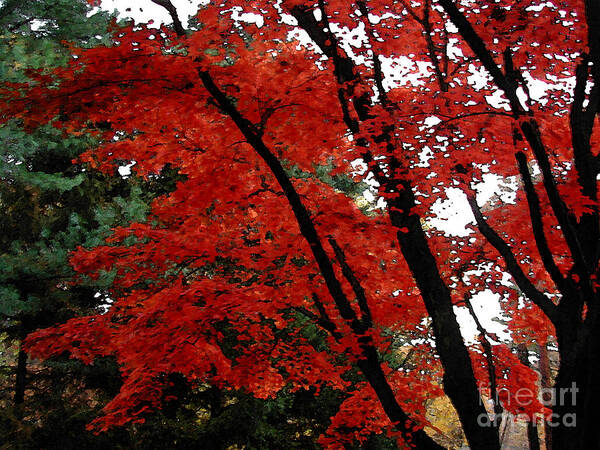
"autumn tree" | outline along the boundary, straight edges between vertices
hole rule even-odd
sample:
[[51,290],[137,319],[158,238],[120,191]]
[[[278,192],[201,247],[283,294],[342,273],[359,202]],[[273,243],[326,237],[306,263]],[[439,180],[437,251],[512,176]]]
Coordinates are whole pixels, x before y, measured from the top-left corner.
[[[479,291],[489,288],[501,295],[515,341],[525,344],[556,338],[561,353],[556,392],[570,392],[553,406],[553,444],[558,448],[598,448],[595,405],[599,389],[593,379],[598,363],[598,291],[597,134],[593,134],[598,102],[600,7],[594,2],[553,2],[357,1],[224,2],[203,7],[187,31],[170,1],[156,0],[173,18],[173,30],[134,26],[115,28],[112,45],[73,50],[70,67],[33,75],[34,83],[4,85],[3,114],[23,121],[28,128],[49,122],[68,133],[90,132],[103,142],[79,159],[108,172],[124,162],[134,162],[137,175],[151,177],[169,163],[186,176],[173,192],[156,199],[146,221],[115,229],[106,245],[76,252],[71,262],[78,271],[93,277],[115,270],[111,294],[116,302],[106,314],[71,320],[64,325],[32,334],[28,349],[35,356],[46,357],[67,351],[85,363],[109,354],[119,361],[124,385],[93,426],[100,430],[142,419],[146,411],[162,405],[172,372],[192,382],[245,390],[258,397],[274,397],[282,388],[332,387],[348,395],[321,442],[332,447],[368,432],[382,430],[417,448],[441,448],[426,431],[425,399],[445,394],[451,399],[471,449],[500,448],[497,423],[485,425],[481,384],[510,395],[494,406],[530,416],[547,412],[535,399],[526,404],[513,401],[518,388],[535,389],[536,375],[506,345],[489,345],[490,335],[475,346],[465,345],[454,311]],[[463,239],[428,226],[433,206],[450,188],[463,190],[477,229]],[[374,180],[383,210],[358,208],[357,199],[331,181],[345,173]],[[513,198],[484,207],[477,200],[478,185],[488,173],[515,183]],[[420,357],[408,368],[389,358],[395,335],[413,336]],[[321,328],[324,345],[307,338],[300,317]],[[553,82],[541,96],[532,88],[542,80]],[[242,12],[254,14],[254,24],[243,20]],[[358,370],[359,383],[350,382],[349,375]],[[324,166],[331,169],[325,178],[317,173]]]
[[[315,448],[318,435],[324,431],[342,399],[342,393],[330,390],[317,397],[314,390],[278,393],[275,399],[259,399],[240,391],[226,391],[210,385],[194,386],[175,376],[167,393],[178,397],[164,402],[161,409],[145,416],[146,424],[126,427],[95,435],[84,429],[104,404],[119,391],[120,379],[114,358],[100,358],[91,366],[60,355],[41,363],[29,360],[21,348],[21,340],[31,331],[61,323],[72,317],[96,313],[107,307],[106,286],[112,281],[110,272],[98,279],[72,284],[73,272],[68,263],[68,253],[78,246],[92,247],[101,243],[113,226],[145,219],[150,199],[174,189],[176,181],[183,178],[174,169],[166,167],[146,181],[118,174],[102,174],[72,160],[88,148],[99,144],[86,134],[66,136],[47,124],[25,133],[19,121],[10,121],[1,128],[0,200],[4,213],[0,219],[0,293],[0,433],[3,443],[13,448],[193,448],[209,441],[214,449],[238,445],[260,448]],[[0,71],[5,81],[27,82],[29,69],[39,69],[47,72],[68,61],[69,50],[63,39],[92,47],[106,38],[110,18],[103,12],[87,16],[89,9],[84,1],[49,2],[5,3],[0,12],[0,21],[7,32],[0,37]],[[381,446],[387,437],[371,433],[366,442]]]

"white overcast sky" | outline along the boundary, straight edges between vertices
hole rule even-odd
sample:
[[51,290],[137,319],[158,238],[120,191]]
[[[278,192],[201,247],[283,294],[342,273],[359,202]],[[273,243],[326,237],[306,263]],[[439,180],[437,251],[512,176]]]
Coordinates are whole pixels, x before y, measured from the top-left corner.
[[[153,3],[149,0],[102,0],[101,8],[111,11],[118,10],[121,18],[129,17],[132,18],[138,23],[146,23],[152,20],[158,25],[161,23],[171,23],[171,19],[165,9]],[[181,21],[186,26],[188,17],[196,13],[199,4],[208,2],[197,0],[171,0],[177,9]]]

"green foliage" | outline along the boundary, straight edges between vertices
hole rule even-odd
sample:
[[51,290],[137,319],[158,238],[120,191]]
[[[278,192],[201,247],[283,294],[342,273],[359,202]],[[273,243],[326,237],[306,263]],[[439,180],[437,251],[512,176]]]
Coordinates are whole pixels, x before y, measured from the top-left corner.
[[[104,393],[111,391],[110,385],[120,379],[114,361],[109,372],[97,366],[86,367],[72,361],[56,361],[28,373],[27,366],[17,364],[20,340],[29,332],[67,319],[72,316],[92,313],[104,298],[96,294],[110,284],[110,273],[93,283],[75,286],[69,283],[74,274],[68,262],[70,252],[80,245],[94,246],[102,243],[112,227],[145,217],[152,194],[136,178],[126,180],[119,176],[110,177],[91,171],[71,161],[98,142],[88,136],[69,136],[49,125],[25,132],[18,121],[10,121],[0,128],[0,229],[0,327],[1,334],[0,351],[3,369],[0,373],[0,433],[11,448],[109,448],[111,437],[95,437],[83,430],[105,401]],[[68,61],[70,52],[61,40],[77,41],[78,45],[94,45],[107,40],[108,16],[103,13],[87,17],[87,2],[70,0],[25,2],[9,0],[0,5],[0,24],[5,32],[0,37],[0,77],[7,82],[28,82],[27,69],[47,71]],[[22,405],[14,405],[15,373],[26,380],[26,402]],[[95,387],[89,383],[93,376],[101,382]]]
[[19,291],[14,287],[9,285],[10,286],[0,286],[0,298],[2,298],[2,302],[0,304],[0,315],[7,317],[14,317],[20,314],[30,314],[39,309],[40,300],[33,296],[29,296],[25,299],[23,299]]
[[106,37],[106,27],[108,23],[108,13],[99,10],[88,17],[89,6],[86,0],[36,0],[32,1],[10,0],[5,0],[0,8],[0,24],[10,33],[16,33],[37,38],[48,38],[58,43],[62,40],[67,40],[87,42],[94,44]]
[[0,35],[0,80],[11,82],[23,82],[28,80],[25,71],[29,69],[44,71],[67,63],[70,53],[64,42],[74,42],[83,47],[89,47],[110,42],[107,32],[110,17],[106,12],[98,11],[87,17],[88,7],[86,0],[37,0],[31,1],[5,0],[0,8],[0,27],[3,31]]
[[[99,183],[94,182],[94,176],[81,167],[70,162],[95,142],[87,136],[70,137],[49,125],[41,127],[28,134],[17,121],[11,121],[0,128],[0,205],[4,212],[0,219],[0,290],[4,294],[0,314],[8,319],[4,326],[12,332],[19,323],[30,323],[29,328],[36,328],[57,319],[56,315],[68,316],[74,313],[58,313],[75,297],[82,293],[82,289],[69,290],[65,282],[73,275],[68,263],[69,251],[89,240],[98,242],[100,236],[106,234],[107,228],[99,229],[93,220],[98,196],[104,196],[110,202],[110,194],[105,187],[101,192],[95,192]],[[3,80],[11,82],[28,82],[27,70],[48,70],[67,61],[70,53],[61,40],[98,44],[99,40],[91,41],[89,36],[105,36],[109,22],[107,14],[97,14],[87,17],[88,5],[84,0],[35,1],[27,2],[7,0],[0,7],[0,21],[4,34],[0,36],[0,75]],[[42,321],[34,316],[44,314]]]
[[335,168],[333,164],[318,165],[314,167],[314,173],[301,170],[298,166],[287,163],[286,172],[289,177],[298,179],[315,178],[315,177],[323,183],[332,187],[336,190],[343,193],[356,201],[362,212],[367,215],[372,214],[373,206],[362,197],[369,188],[368,184],[364,182],[358,182],[354,180],[347,173],[332,174]]

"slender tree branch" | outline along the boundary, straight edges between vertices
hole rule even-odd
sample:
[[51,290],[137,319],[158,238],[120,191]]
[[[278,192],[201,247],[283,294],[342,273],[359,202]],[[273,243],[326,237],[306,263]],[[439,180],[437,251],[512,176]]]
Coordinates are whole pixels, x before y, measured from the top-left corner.
[[489,335],[481,323],[474,310],[470,299],[471,295],[468,294],[464,296],[464,302],[471,316],[475,322],[479,335],[479,341],[485,352],[488,377],[490,381],[490,394],[494,404],[494,408],[495,418],[493,422],[496,427],[499,427],[503,412],[502,404],[500,404],[497,387],[496,373],[496,369],[493,357],[493,350],[491,345],[487,338]]
[[576,221],[573,215],[567,208],[559,193],[553,176],[551,167],[546,150],[542,142],[537,122],[532,119],[521,122],[521,129],[530,144],[543,177],[543,183],[554,213],[561,227],[561,230],[574,260],[576,270],[582,280],[589,283],[588,265],[584,257],[584,253],[575,229],[574,224]]
[[399,3],[403,5],[405,9],[414,20],[421,24],[423,23],[423,18],[419,17],[410,5],[404,0],[399,0]]
[[514,66],[512,51],[510,47],[506,47],[502,54],[503,58],[504,66],[505,77],[509,85],[513,88],[515,93],[516,93],[518,87],[521,87],[526,95],[526,103],[528,107],[531,107],[531,99],[529,89],[525,80],[520,70]]
[[176,7],[172,3],[170,0],[150,0],[154,3],[166,9],[170,16],[173,22],[173,26],[175,31],[178,36],[185,36],[185,30],[179,18]]
[[505,262],[507,270],[515,280],[520,290],[535,304],[540,308],[553,323],[557,320],[556,315],[556,307],[551,301],[535,288],[533,284],[523,272],[510,247],[500,236],[487,222],[483,216],[474,196],[467,192],[468,202],[475,217],[479,230],[487,240],[500,254],[503,258]]
[[380,100],[383,105],[387,105],[389,103],[386,92],[383,86],[383,74],[381,64],[378,53],[375,50],[374,42],[376,39],[371,23],[368,16],[370,14],[367,6],[363,0],[357,0],[356,3],[362,16],[363,16],[368,38],[371,43],[371,47],[374,70],[374,79],[379,95]]
[[318,7],[321,14],[321,23],[323,26],[323,31],[326,36],[326,40],[323,42],[324,46],[328,51],[326,54],[333,59],[334,65],[334,70],[339,83],[342,84],[345,82],[350,81],[356,78],[354,71],[354,65],[350,58],[346,55],[339,52],[340,46],[337,38],[331,29],[325,4],[325,0],[318,0]]
[[331,321],[331,319],[328,314],[322,302],[317,294],[313,292],[311,297],[312,297],[313,302],[319,313],[319,315],[329,321]]
[[[590,141],[596,116],[598,112],[600,99],[600,75],[596,79],[594,68],[599,61],[594,62],[591,68],[593,83],[590,93],[587,97],[587,107],[583,107],[586,97],[586,90],[590,75],[590,56],[584,54],[576,70],[576,81],[571,109],[569,116],[575,168],[578,176],[579,183],[582,187],[582,194],[593,200],[597,199],[596,179],[599,171],[600,165],[591,150]],[[593,212],[583,214],[577,226],[579,236],[588,264],[592,267],[596,265],[600,256],[599,240],[600,230],[598,219],[598,209],[594,200],[593,205]]]
[[[446,81],[446,75],[442,70],[440,66],[440,60],[438,60],[438,54],[436,50],[432,35],[432,30],[430,20],[430,10],[431,4],[430,0],[425,0],[423,20],[421,22],[424,31],[428,52],[429,58],[434,68],[434,72],[436,76],[441,91],[447,92],[449,87]],[[447,57],[443,52],[440,57],[447,58]]]
[[449,41],[449,37],[447,28],[446,21],[443,16],[443,11],[436,11],[441,20],[442,24],[442,38],[444,43],[443,60],[442,73],[446,74],[446,79],[450,79],[449,72],[449,66],[450,58],[448,54]]
[[294,307],[293,309],[297,311],[312,320],[316,324],[331,334],[336,340],[340,340],[342,336],[337,329],[334,323],[326,318],[320,317],[307,309],[303,307]]
[[366,329],[371,328],[373,324],[371,314],[366,297],[365,291],[348,264],[344,253],[333,237],[329,237],[328,240],[342,269],[342,272],[344,276],[350,284],[356,296],[362,316],[362,323]]
[[321,13],[321,20],[317,21],[311,9],[301,5],[294,7],[290,12],[295,17],[299,24],[309,35],[326,56],[334,61],[334,73],[339,84],[343,84],[356,78],[354,71],[354,64],[348,56],[338,51],[338,42],[337,38],[330,28],[324,1],[320,0],[318,6]]
[[[436,129],[439,129],[443,125],[447,124],[454,121],[470,117],[483,115],[498,116],[504,116],[508,117],[512,119],[514,117],[509,113],[498,111],[482,111],[478,112],[474,112],[470,113],[460,114],[454,117],[449,118],[442,121],[436,125]],[[444,117],[444,115],[438,113],[437,115]]]
[[[355,81],[359,78],[354,69],[354,63],[348,56],[339,49],[336,37],[329,30],[329,26],[326,16],[326,11],[322,0],[320,6],[322,18],[321,23],[316,20],[311,10],[300,6],[294,7],[290,13],[295,17],[299,24],[309,35],[314,42],[318,45],[325,55],[332,59],[334,66],[334,73],[339,84],[338,97],[344,122],[352,134],[356,134],[360,131],[358,122],[368,119],[368,113],[365,107],[356,106],[366,99],[353,98],[354,108],[358,115],[358,120],[351,116],[349,104],[350,100],[347,95],[345,85],[346,81]],[[378,182],[382,185],[388,182],[379,164],[375,162],[367,147],[368,143],[360,138],[356,144],[365,148],[363,158],[375,175]]]
[[260,136],[260,131],[249,121],[242,116],[227,96],[217,87],[207,70],[198,69],[199,76],[206,89],[219,105],[222,111],[231,118],[248,142],[265,162],[275,176],[285,195],[293,211],[303,236],[309,245],[330,292],[343,318],[351,322],[358,319],[343,291],[340,283],[336,276],[330,260],[322,245],[316,229],[310,215],[302,203],[300,197],[277,157],[267,148]]
[[[589,273],[596,268],[590,267],[586,261],[584,253],[575,229],[576,218],[569,212],[558,191],[552,172],[547,152],[542,140],[538,124],[532,116],[531,111],[525,111],[517,96],[515,80],[521,79],[513,72],[517,69],[507,66],[508,72],[507,76],[503,73],[495,61],[491,53],[484,42],[474,29],[463,13],[459,10],[453,0],[438,0],[462,36],[484,67],[491,75],[496,85],[503,91],[508,100],[515,119],[519,120],[519,125],[534,154],[543,177],[544,186],[553,211],[559,223],[563,235],[573,257],[577,273],[584,284],[589,284]],[[527,115],[531,117],[525,120],[520,117]],[[510,58],[505,57],[505,62],[509,62]]]
[[544,229],[539,199],[534,186],[528,166],[526,157],[524,153],[519,151],[516,155],[519,171],[521,175],[528,204],[532,228],[537,248],[545,268],[557,287],[563,295],[563,297],[568,296],[572,294],[571,286],[567,284],[565,279],[556,265],[552,254],[549,248]]
[[317,21],[311,9],[301,6],[296,6],[290,12],[296,19],[301,28],[303,28],[326,56],[332,60],[334,65],[334,74],[340,86],[338,89],[338,97],[342,112],[344,122],[348,128],[353,134],[359,131],[357,120],[351,117],[349,103],[344,85],[348,81],[357,80],[357,76],[354,70],[354,64],[348,56],[340,52],[338,47],[337,38],[330,30],[323,1],[320,6],[322,16],[321,21]]
[[475,55],[481,62],[485,68],[490,74],[495,82],[505,93],[509,101],[513,113],[519,115],[524,112],[516,94],[516,88],[509,82],[496,63],[491,53],[484,42],[474,29],[463,13],[458,9],[453,0],[438,0],[450,18],[450,19],[457,28],[460,34],[470,47]]
[[359,126],[357,120],[351,117],[350,112],[348,106],[348,101],[345,94],[345,91],[341,86],[338,90],[338,99],[342,110],[342,114],[343,120],[346,125],[352,134],[356,134],[359,130]]
[[[577,65],[575,78],[576,82],[574,90],[573,101],[569,115],[571,130],[571,135],[574,153],[576,167],[584,189],[584,193],[592,198],[596,198],[595,179],[598,169],[598,165],[593,162],[594,158],[590,150],[590,140],[594,124],[594,120],[598,111],[600,92],[600,86],[594,82],[589,95],[590,96],[586,96],[586,88],[588,85],[588,79],[590,75],[590,57],[583,53],[581,62]],[[587,105],[584,109],[583,105],[586,99],[589,101]]]
[[342,335],[337,329],[334,323],[331,319],[324,306],[317,294],[313,292],[312,295],[312,299],[314,304],[317,309],[322,320],[326,322],[331,324],[332,328],[331,335],[337,340],[341,339]]

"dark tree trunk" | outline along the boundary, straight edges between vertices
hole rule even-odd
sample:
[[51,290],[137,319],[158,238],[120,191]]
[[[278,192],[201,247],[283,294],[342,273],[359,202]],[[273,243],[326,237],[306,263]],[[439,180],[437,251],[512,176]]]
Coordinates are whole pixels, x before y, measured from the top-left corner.
[[540,450],[540,446],[539,441],[537,425],[535,421],[530,421],[527,425],[527,433],[529,445],[530,450]]
[[570,327],[565,326],[557,328],[557,336],[560,361],[558,373],[554,384],[552,396],[552,417],[548,424],[552,430],[552,441],[553,447],[558,449],[567,448],[574,448],[574,445],[577,441],[577,433],[570,427],[563,426],[562,419],[576,414],[575,405],[570,402],[561,401],[561,392],[565,392],[573,386],[577,384],[576,369],[579,359],[575,344],[576,340],[575,329]]
[[[399,405],[381,367],[375,348],[371,346],[364,346],[363,351],[364,359],[359,360],[357,364],[365,376],[376,393],[386,414],[393,423],[404,423],[411,420]],[[422,428],[407,436],[407,441],[417,449],[430,450],[441,450],[443,447],[434,442],[425,432]]]
[[473,371],[469,354],[463,340],[453,307],[451,295],[439,272],[437,262],[432,254],[418,216],[412,212],[415,205],[414,196],[411,185],[401,186],[398,197],[390,201],[390,217],[392,224],[401,229],[406,228],[409,232],[399,232],[397,236],[404,257],[421,292],[427,311],[431,317],[437,350],[444,369],[443,383],[444,389],[456,409],[471,449],[500,449],[498,430],[490,420],[483,403]]
[[[600,401],[600,385],[598,381],[598,375],[600,371],[600,335],[598,315],[598,311],[590,311],[588,317],[583,326],[584,332],[577,343],[578,357],[576,385],[571,387],[572,400],[576,415],[573,419],[572,429],[577,430],[578,444],[580,449],[600,449],[600,412],[598,408]],[[590,310],[599,308],[594,305]],[[575,387],[579,392],[572,392]]]
[[27,355],[21,348],[18,354],[16,372],[15,388],[14,397],[14,404],[18,406],[24,402],[25,390],[26,385],[27,363]]
[[567,448],[572,449],[600,449],[600,414],[597,407],[600,401],[600,387],[597,377],[600,370],[600,330],[598,330],[598,306],[591,306],[586,318],[582,323],[580,317],[571,317],[557,328],[560,360],[559,370],[554,387],[554,400],[552,422],[552,446],[557,449]]

